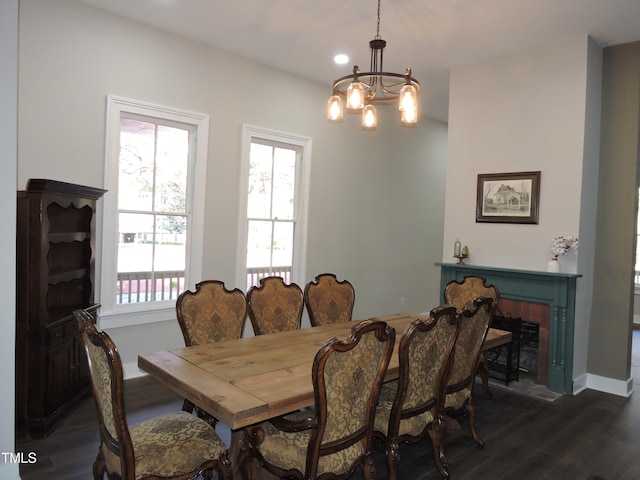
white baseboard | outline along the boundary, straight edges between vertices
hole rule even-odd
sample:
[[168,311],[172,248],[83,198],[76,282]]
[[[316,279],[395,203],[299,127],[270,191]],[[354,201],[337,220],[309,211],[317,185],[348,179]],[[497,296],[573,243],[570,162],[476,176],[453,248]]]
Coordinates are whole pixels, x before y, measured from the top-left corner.
[[586,389],[587,381],[587,374],[583,374],[576,378],[573,382],[573,395],[576,395]]
[[607,377],[587,373],[575,379],[574,380],[573,395],[577,394],[586,389],[591,389],[628,398],[633,392],[633,378],[629,378],[627,381],[614,379]]

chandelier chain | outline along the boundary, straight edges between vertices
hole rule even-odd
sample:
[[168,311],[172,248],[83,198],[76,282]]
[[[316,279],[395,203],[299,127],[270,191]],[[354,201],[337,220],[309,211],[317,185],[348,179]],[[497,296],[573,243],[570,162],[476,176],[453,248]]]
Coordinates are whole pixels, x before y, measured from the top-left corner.
[[380,39],[380,13],[381,9],[380,4],[381,4],[381,0],[378,0],[377,15],[377,22],[376,39]]

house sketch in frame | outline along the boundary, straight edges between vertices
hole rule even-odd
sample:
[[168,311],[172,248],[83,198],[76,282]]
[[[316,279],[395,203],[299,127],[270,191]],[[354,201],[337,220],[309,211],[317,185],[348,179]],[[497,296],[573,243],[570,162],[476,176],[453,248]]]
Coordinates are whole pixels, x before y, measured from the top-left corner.
[[528,172],[505,173],[495,174],[478,174],[476,217],[476,222],[501,223],[523,223],[538,224],[540,176],[540,171]]

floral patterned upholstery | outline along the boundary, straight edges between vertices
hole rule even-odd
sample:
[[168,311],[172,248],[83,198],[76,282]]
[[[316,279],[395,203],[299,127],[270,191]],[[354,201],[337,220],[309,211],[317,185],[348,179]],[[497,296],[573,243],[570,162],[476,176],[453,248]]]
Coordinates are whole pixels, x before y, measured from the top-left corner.
[[478,437],[475,426],[475,409],[473,403],[472,388],[481,352],[482,346],[488,330],[490,321],[495,309],[495,303],[491,297],[482,297],[476,300],[471,309],[465,308],[459,312],[458,335],[454,348],[451,370],[446,390],[445,407],[448,411],[456,411],[464,409],[469,413],[469,421],[473,437],[477,446],[481,448],[485,445]]
[[303,293],[299,286],[294,283],[285,284],[282,277],[273,276],[261,279],[260,284],[250,288],[246,295],[249,306],[249,314],[255,334],[260,335],[298,329],[300,325],[304,306]]
[[[296,470],[300,472],[305,472],[306,468],[307,453],[312,434],[312,430],[307,430],[295,432],[286,432],[277,428],[268,421],[261,425],[264,431],[264,440],[260,447],[260,453],[265,461],[283,470]],[[350,471],[354,463],[365,454],[363,443],[359,442],[337,452],[320,457],[318,461],[317,474],[329,473],[344,474]]]
[[216,342],[240,338],[247,312],[247,304],[243,293],[239,289],[227,290],[223,282],[215,280],[209,280],[197,283],[195,292],[187,290],[180,295],[176,303],[176,311],[178,320],[187,346]]
[[231,468],[226,447],[211,426],[206,422],[185,412],[174,413],[150,419],[128,428],[125,415],[122,364],[117,349],[108,335],[97,329],[94,318],[85,311],[77,309],[74,313],[88,359],[91,378],[98,414],[101,441],[97,457],[93,466],[94,479],[102,479],[106,470],[109,475],[128,480],[149,479],[183,479],[192,478],[203,472],[206,478],[211,478],[213,468],[217,469],[222,480],[231,480]]
[[455,307],[450,306],[441,306],[432,310],[427,320],[417,319],[405,330],[400,341],[399,352],[399,380],[384,384],[376,413],[374,435],[386,443],[387,460],[390,480],[396,480],[399,461],[398,447],[401,441],[420,441],[428,432],[431,438],[436,466],[443,476],[448,476],[445,465],[441,463],[440,454],[442,447],[442,408],[444,397],[444,390],[451,361],[451,356],[457,333],[457,319]]
[[335,274],[326,273],[315,277],[314,281],[307,284],[304,291],[304,300],[309,314],[311,325],[316,326],[351,321],[355,298],[355,293],[352,285],[347,281],[337,281]]
[[[282,477],[303,479],[314,478],[326,473],[332,473],[337,478],[346,478],[360,465],[365,479],[373,480],[375,474],[371,454],[374,414],[383,379],[393,348],[395,331],[384,322],[367,320],[354,325],[349,337],[343,341],[331,339],[319,350],[314,361],[312,376],[316,401],[315,409],[305,411],[312,418],[305,422],[287,422],[282,418],[245,429],[246,447],[241,454],[239,462],[244,478],[251,479],[249,466],[251,458],[257,458],[263,467],[272,473]],[[287,418],[302,417],[294,415]]]
[[446,304],[453,305],[458,309],[467,308],[472,308],[476,299],[483,296],[491,297],[497,305],[500,296],[497,288],[492,285],[486,285],[486,281],[483,277],[472,275],[463,277],[465,278],[460,282],[454,281],[448,283],[444,291],[444,299]]
[[[453,281],[449,282],[445,288],[444,293],[444,298],[446,303],[454,306],[458,309],[467,308],[473,308],[474,302],[477,298],[486,296],[492,298],[496,307],[501,296],[496,286],[486,284],[486,280],[482,277],[474,275],[464,276],[462,282]],[[479,365],[477,371],[482,377],[484,391],[488,398],[492,396],[489,387],[489,369],[485,351],[480,358]]]
[[[194,465],[198,471],[208,462],[215,461],[226,452],[226,447],[216,433],[206,422],[198,420],[187,412],[176,412],[151,419],[132,426],[129,429],[134,452],[136,479],[163,477],[174,475],[185,475],[194,471]],[[120,474],[120,458],[107,449],[103,448],[108,472]]]
[[[382,387],[380,398],[376,413],[375,422],[375,431],[381,433],[386,437],[389,431],[389,418],[397,392],[398,382],[392,381]],[[428,410],[420,414],[406,418],[400,420],[399,431],[401,435],[416,436],[420,436],[424,431],[428,424],[434,420],[433,411]]]

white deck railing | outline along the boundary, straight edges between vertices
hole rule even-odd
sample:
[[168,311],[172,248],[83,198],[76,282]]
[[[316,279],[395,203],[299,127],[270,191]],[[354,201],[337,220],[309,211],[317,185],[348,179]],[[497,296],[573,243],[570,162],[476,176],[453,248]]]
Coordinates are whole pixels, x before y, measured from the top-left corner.
[[[118,273],[116,289],[116,304],[122,304],[169,300],[175,300],[185,289],[185,271],[171,271],[147,272],[128,272]],[[269,276],[281,276],[287,284],[291,282],[291,266],[279,266],[277,267],[255,267],[247,269],[246,290],[259,283],[262,278]]]
[[116,289],[116,304],[138,303],[154,301],[171,300],[175,300],[185,288],[184,281],[185,271],[163,271],[159,272],[130,272],[118,273]]
[[290,283],[291,279],[291,266],[279,266],[275,267],[259,267],[247,268],[247,284],[246,286],[247,292],[252,286],[259,285],[260,279],[270,276],[279,276],[283,278],[285,283]]

